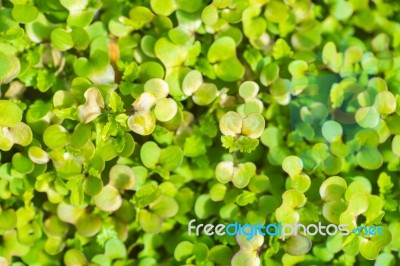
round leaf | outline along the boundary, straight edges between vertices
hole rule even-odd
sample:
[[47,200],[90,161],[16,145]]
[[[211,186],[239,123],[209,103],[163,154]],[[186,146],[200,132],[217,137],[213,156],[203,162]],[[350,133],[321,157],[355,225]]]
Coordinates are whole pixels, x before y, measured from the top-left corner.
[[[0,127],[13,127],[17,125],[22,119],[22,110],[14,103],[10,101],[4,100],[0,100],[0,110],[2,110],[0,113]],[[0,60],[1,58],[1,53],[0,55]]]

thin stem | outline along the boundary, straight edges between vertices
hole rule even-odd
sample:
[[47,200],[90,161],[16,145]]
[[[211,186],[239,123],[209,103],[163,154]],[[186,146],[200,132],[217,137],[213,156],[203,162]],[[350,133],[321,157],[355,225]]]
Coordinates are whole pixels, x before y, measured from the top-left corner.
[[232,153],[233,161],[234,165],[236,165],[238,160],[237,157],[237,151],[236,150]]

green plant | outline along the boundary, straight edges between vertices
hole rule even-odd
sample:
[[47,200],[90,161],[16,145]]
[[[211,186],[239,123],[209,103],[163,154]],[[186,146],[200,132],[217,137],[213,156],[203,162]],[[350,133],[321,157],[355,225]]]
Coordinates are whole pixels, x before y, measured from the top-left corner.
[[[2,0],[0,7],[0,264],[25,265],[311,265],[398,265],[400,244],[396,236],[400,233],[399,186],[396,175],[400,170],[400,96],[399,92],[400,4],[396,1],[340,0],[311,1],[307,0],[152,0],[148,1],[102,0]],[[307,235],[300,232],[284,240],[281,236],[256,236],[249,240],[243,235],[189,235],[187,225],[192,218],[201,223],[226,224],[236,222],[243,224],[295,223],[348,224],[351,230],[364,226],[381,226],[383,235],[353,234],[347,235]]]

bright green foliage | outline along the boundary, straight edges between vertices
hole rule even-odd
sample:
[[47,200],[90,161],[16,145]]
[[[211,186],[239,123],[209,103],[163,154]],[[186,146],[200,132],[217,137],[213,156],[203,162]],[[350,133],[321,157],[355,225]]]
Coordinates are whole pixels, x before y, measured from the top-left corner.
[[[146,1],[56,0],[2,0],[0,6],[0,265],[11,265],[252,265],[397,265],[400,242],[396,236],[400,234],[399,212],[400,130],[399,62],[400,34],[399,1],[333,0],[316,1],[302,0],[150,0]],[[294,223],[349,224],[350,230],[362,226],[382,226],[384,235],[369,236],[365,233],[329,236],[298,234],[288,237],[255,235],[250,241],[243,235],[188,235],[187,224],[196,218],[196,224],[237,222],[243,224]]]

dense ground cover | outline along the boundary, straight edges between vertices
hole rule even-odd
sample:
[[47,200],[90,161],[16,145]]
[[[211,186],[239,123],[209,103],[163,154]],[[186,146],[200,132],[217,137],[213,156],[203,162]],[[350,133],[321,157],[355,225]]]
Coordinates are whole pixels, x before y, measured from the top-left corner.
[[[399,1],[367,0],[152,0],[148,1],[134,0],[0,0],[0,264],[29,265],[293,265],[398,265],[400,244],[399,181],[400,159],[400,5]],[[225,224],[236,222],[243,224],[348,224],[350,230],[363,226],[380,226],[383,234],[317,235],[295,235],[284,240],[278,236],[255,237],[249,242],[242,237],[188,234],[188,222],[193,219],[198,223]]]

